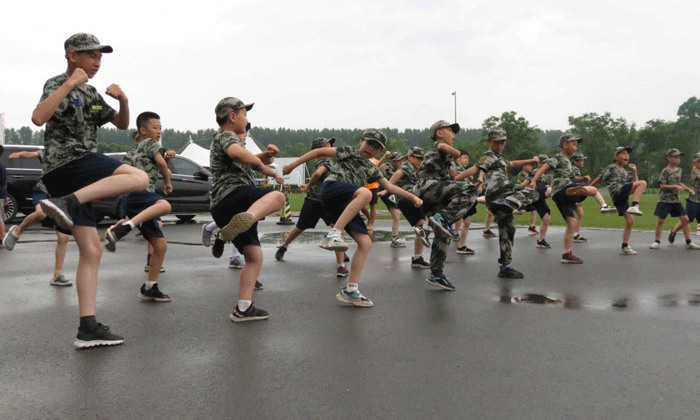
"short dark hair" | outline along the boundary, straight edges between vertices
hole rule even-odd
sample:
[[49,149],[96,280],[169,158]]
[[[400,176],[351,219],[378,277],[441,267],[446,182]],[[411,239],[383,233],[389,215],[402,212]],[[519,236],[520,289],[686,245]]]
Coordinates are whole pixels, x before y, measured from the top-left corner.
[[[221,126],[226,123],[230,114],[229,112],[228,114],[222,117],[216,117],[216,121],[219,126]],[[237,113],[241,110],[246,108],[244,106],[243,108],[239,108],[235,110],[231,111],[232,112]]]
[[467,155],[469,158],[470,156],[467,150],[465,149],[460,149],[457,151],[459,151],[461,155]]
[[137,129],[144,127],[148,125],[149,120],[154,119],[159,119],[160,121],[160,116],[154,112],[148,111],[144,112],[143,112],[137,117],[136,122]]

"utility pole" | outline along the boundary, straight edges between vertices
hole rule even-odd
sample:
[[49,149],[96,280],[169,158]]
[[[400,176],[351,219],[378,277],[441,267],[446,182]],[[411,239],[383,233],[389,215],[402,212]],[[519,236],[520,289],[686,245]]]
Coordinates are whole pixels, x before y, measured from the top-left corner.
[[454,121],[456,124],[457,120],[457,100],[456,91],[455,91],[451,93],[454,97],[454,110],[455,116]]

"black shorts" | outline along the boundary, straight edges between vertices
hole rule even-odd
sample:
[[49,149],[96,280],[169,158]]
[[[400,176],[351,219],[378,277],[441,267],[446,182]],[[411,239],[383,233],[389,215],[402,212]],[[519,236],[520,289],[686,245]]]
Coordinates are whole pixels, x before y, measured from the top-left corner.
[[585,200],[588,196],[572,195],[566,195],[566,189],[579,186],[583,186],[585,184],[573,183],[568,185],[552,196],[552,198],[564,219],[568,217],[576,217],[575,209],[577,204]]
[[388,209],[391,209],[398,208],[396,203],[395,203],[388,197],[392,197],[392,194],[387,193],[386,195],[379,197]]
[[629,200],[628,198],[633,185],[634,184],[630,182],[623,185],[621,189],[618,194],[611,196],[614,205],[617,211],[619,216],[624,216],[626,212],[629,207]]
[[372,194],[372,198],[369,204],[372,205],[376,205],[378,201],[378,196],[379,188],[372,188],[374,189],[370,189],[370,190]]
[[[88,153],[82,157],[57,168],[43,175],[42,180],[51,197],[62,197],[73,193],[86,186],[112,175],[122,163],[99,153]],[[71,216],[74,225],[96,227],[97,224],[91,201],[81,205],[72,212]]]
[[[244,185],[236,188],[218,202],[215,206],[211,208],[211,214],[217,226],[221,228],[227,225],[232,218],[236,215],[247,211],[251,205],[268,193],[275,192],[270,188],[262,188]],[[246,245],[253,245],[260,246],[257,229],[257,221],[249,230],[238,235],[232,242],[241,253]]]
[[321,201],[306,197],[300,212],[296,226],[300,230],[312,229],[316,227],[319,219],[323,219],[326,225],[330,226],[332,224],[330,215],[326,211]]
[[397,207],[401,212],[407,220],[412,227],[416,226],[417,222],[425,217],[425,216],[421,208],[414,207],[413,201],[403,198],[397,203]]
[[[124,196],[119,199],[118,204],[119,213],[120,217],[127,217],[132,218],[147,208],[151,206],[160,200],[164,200],[162,197],[154,192],[144,191],[143,192],[131,193]],[[158,223],[159,217],[144,222],[137,226],[143,237],[147,240],[154,237],[165,237]]]
[[539,186],[534,189],[539,193],[539,197],[537,201],[536,201],[530,205],[533,209],[533,210],[537,212],[540,218],[543,218],[546,214],[550,214],[550,209],[546,201],[546,195],[547,186]]
[[477,203],[475,202],[462,219],[465,220],[469,217],[476,214],[477,212]]
[[[329,215],[332,223],[336,222],[357,190],[363,187],[341,181],[327,181],[322,184],[321,191],[321,197],[323,204]],[[367,228],[364,222],[358,212],[345,227],[345,231],[351,234],[354,233],[368,234]]]
[[686,215],[686,212],[681,203],[676,203],[658,202],[655,210],[654,215],[664,220],[669,214],[673,217],[678,217]]
[[699,224],[700,222],[700,203],[695,202],[688,200],[686,202],[686,212],[691,222],[695,220],[697,220]]

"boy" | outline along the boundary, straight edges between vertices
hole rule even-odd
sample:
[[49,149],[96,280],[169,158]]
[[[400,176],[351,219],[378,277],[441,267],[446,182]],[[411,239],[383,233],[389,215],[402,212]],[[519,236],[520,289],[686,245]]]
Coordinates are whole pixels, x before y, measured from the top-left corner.
[[[528,229],[529,234],[534,235],[538,235],[539,233],[536,228],[536,219],[537,215],[534,207],[534,203],[533,203],[523,208],[525,212],[530,212],[530,223]],[[534,169],[532,164],[524,164],[516,177],[516,184],[526,185],[525,186],[529,185],[529,182],[526,181],[530,172]],[[524,183],[527,182],[527,184]]]
[[[637,167],[633,164],[628,163],[632,147],[616,147],[614,154],[615,162],[604,169],[602,173],[590,184],[594,186],[601,180],[607,184],[609,191],[619,215],[624,217],[626,224],[623,233],[622,247],[619,252],[624,255],[635,255],[638,253],[628,246],[628,244],[632,228],[634,224],[634,219],[633,215],[642,215],[638,205],[647,185],[646,181],[642,180],[638,180]],[[628,196],[633,195],[632,207],[629,205]],[[632,172],[631,176],[624,166],[628,165]]]
[[171,212],[171,204],[155,192],[155,186],[160,172],[164,180],[162,190],[166,196],[173,191],[165,150],[160,142],[162,131],[162,126],[159,115],[149,111],[140,114],[136,120],[137,131],[133,140],[136,146],[128,152],[123,159],[124,163],[142,170],[148,174],[149,184],[146,191],[131,193],[119,199],[119,208],[120,216],[128,218],[125,222],[120,221],[105,232],[106,243],[105,248],[110,252],[116,252],[116,243],[130,232],[134,227],[138,227],[145,240],[152,246],[153,250],[148,262],[148,279],[140,288],[139,298],[150,301],[161,302],[168,302],[172,299],[160,291],[157,282],[167,248],[167,244],[159,222],[161,217]]
[[[678,167],[683,153],[676,148],[668,149],[666,157],[668,164],[662,171],[659,180],[660,187],[659,200],[656,207],[654,215],[658,217],[657,224],[655,230],[655,240],[650,247],[650,249],[660,249],[660,239],[665,219],[669,214],[673,217],[678,217],[686,239],[686,249],[700,249],[700,247],[692,242],[690,238],[689,218],[679,199],[679,191],[687,191],[694,195],[695,191],[681,183],[682,169]],[[670,236],[668,241],[672,243],[675,238]]]
[[[331,159],[325,158],[315,160],[315,170],[308,184],[299,186],[300,192],[306,192],[306,196],[296,225],[290,231],[283,244],[279,246],[275,256],[276,260],[282,261],[289,245],[305,230],[315,228],[320,218],[323,219],[327,226],[331,226],[332,222],[330,216],[324,207],[321,198],[321,187],[332,167],[332,163]],[[336,251],[336,258],[337,263],[336,274],[337,277],[346,277],[350,274],[345,266],[344,257],[344,252]],[[336,138],[315,138],[311,144],[311,150],[322,148],[329,148],[333,146]]]
[[568,264],[582,264],[583,260],[573,255],[573,244],[574,232],[578,223],[575,212],[576,204],[583,201],[587,196],[595,196],[596,200],[601,206],[601,213],[608,213],[615,210],[608,207],[604,200],[596,188],[573,182],[572,177],[572,165],[569,159],[578,149],[578,144],[583,140],[568,133],[561,136],[559,140],[560,152],[551,158],[538,169],[530,184],[531,188],[536,188],[538,179],[549,169],[553,169],[552,192],[552,197],[566,223],[564,242],[565,253],[562,255],[561,262]]
[[[536,248],[548,249],[552,247],[546,241],[546,236],[551,217],[551,212],[549,207],[546,202],[546,198],[551,197],[551,188],[550,186],[552,178],[551,171],[548,171],[541,176],[537,182],[536,190],[540,196],[535,202],[531,204],[532,209],[540,216],[541,222],[540,229],[538,234],[539,236],[536,242]],[[532,179],[539,169],[548,159],[547,155],[541,153],[538,158],[537,168],[533,168],[528,174],[526,179],[521,182],[522,185],[529,186]]]
[[334,148],[330,147],[311,150],[295,161],[283,167],[283,173],[288,174],[296,167],[309,160],[324,157],[337,157],[337,161],[321,187],[321,199],[325,208],[329,213],[334,226],[325,236],[319,246],[325,249],[336,251],[346,251],[348,247],[341,237],[341,232],[344,230],[351,235],[357,244],[357,249],[352,258],[348,284],[335,296],[338,301],[360,307],[372,307],[373,303],[359,292],[359,281],[365,261],[371,247],[372,242],[368,234],[368,230],[358,213],[372,200],[372,193],[362,185],[376,182],[390,193],[412,200],[416,207],[422,206],[422,200],[410,193],[388,182],[382,175],[378,167],[369,160],[384,150],[387,139],[384,133],[375,129],[368,129],[363,132],[359,149],[351,146]]
[[[400,218],[401,214],[400,210],[397,208],[396,199],[393,195],[389,194],[385,191],[380,191],[377,195],[382,200],[390,214],[392,221],[392,235],[390,245],[393,248],[406,248],[405,240],[399,237]],[[380,169],[387,180],[391,179],[393,175],[403,163],[404,157],[398,152],[394,152],[389,155],[389,162],[381,165]]]
[[[376,217],[376,205],[378,201],[379,184],[376,182],[372,182],[365,185],[365,188],[369,189],[372,194],[372,198],[369,203],[370,208],[368,211],[366,207],[362,210],[363,215],[367,218],[367,228],[371,238],[374,242],[374,224]],[[387,150],[380,160],[375,157],[371,157],[370,161],[377,166],[381,166],[384,162],[387,157],[392,153]]]
[[[583,167],[586,157],[580,152],[576,152],[570,158],[572,165],[572,180],[575,182],[580,182],[585,185],[589,185],[591,181],[590,175],[582,176],[580,169]],[[580,232],[584,215],[584,211],[582,207],[581,203],[577,203],[575,208],[577,224],[574,231],[574,242],[583,243],[587,243],[587,239],[581,236]]]
[[[691,188],[694,193],[689,194],[686,204],[686,211],[689,221],[693,221],[697,220],[699,221],[698,225],[700,226],[700,153],[696,153],[693,159],[693,168],[691,172]],[[670,231],[668,239],[670,243],[674,242],[676,233],[681,230],[683,224],[679,221]]]
[[114,51],[111,46],[99,44],[99,40],[91,34],[79,33],[68,38],[64,43],[67,71],[46,81],[40,102],[32,113],[32,121],[37,127],[46,124],[44,144],[43,180],[49,194],[53,198],[42,200],[40,204],[45,214],[54,220],[59,227],[70,230],[76,241],[80,253],[76,280],[80,318],[80,327],[74,345],[79,348],[123,344],[124,338],[110,332],[109,327],[97,322],[95,316],[98,270],[101,254],[101,243],[97,233],[95,216],[90,202],[94,200],[144,190],[148,185],[148,176],[142,171],[95,152],[97,147],[96,134],[98,127],[110,122],[120,129],[128,129],[129,121],[128,98],[118,85],[110,84],[104,93],[120,102],[118,112],[108,105],[94,87],[88,85],[87,81],[95,76],[100,67],[102,54]]
[[252,295],[262,266],[263,256],[257,232],[257,222],[266,216],[281,209],[286,203],[285,194],[268,188],[259,188],[254,186],[254,171],[274,177],[277,183],[283,184],[284,179],[269,166],[280,149],[271,144],[260,154],[254,155],[245,149],[245,144],[248,122],[247,114],[253,107],[254,103],[246,104],[236,97],[227,97],[220,100],[215,109],[216,120],[219,128],[213,138],[210,150],[210,166],[212,170],[213,180],[211,191],[211,213],[214,220],[221,229],[216,240],[231,241],[245,257],[245,264],[241,271],[239,283],[238,303],[229,317],[233,322],[255,321],[269,318],[269,313],[253,306]]
[[[464,217],[476,202],[477,188],[464,181],[455,181],[450,176],[451,156],[460,157],[460,152],[453,147],[456,134],[461,129],[458,123],[451,124],[444,120],[439,120],[430,127],[430,135],[434,145],[425,155],[417,174],[417,181],[413,191],[424,201],[423,211],[426,215],[431,214],[430,221],[435,229],[435,235],[431,248],[430,267],[431,273],[425,281],[434,286],[450,291],[454,291],[455,287],[443,272],[447,249],[448,241],[456,236],[451,227],[456,221]],[[462,173],[463,177],[472,176],[478,168],[474,166]]]
[[[486,202],[483,195],[479,195],[476,201],[462,219],[457,221],[455,224],[455,231],[459,231],[459,242],[456,250],[457,254],[462,254],[471,255],[476,254],[474,250],[466,246],[466,242],[471,224],[471,216],[477,213],[477,204],[485,204]],[[467,169],[469,163],[470,157],[467,150],[459,148],[460,156],[453,161],[450,173],[453,180],[462,172]],[[472,180],[472,176],[464,180],[469,184],[476,185]]]
[[526,206],[534,202],[540,197],[536,189],[517,184],[510,184],[507,171],[509,167],[520,167],[524,165],[537,163],[538,157],[529,160],[507,161],[502,156],[507,136],[504,129],[491,129],[488,133],[487,142],[490,148],[479,161],[476,166],[481,170],[477,181],[483,185],[487,204],[491,209],[499,229],[500,266],[498,277],[513,279],[524,278],[523,274],[512,267],[512,252],[515,230],[513,215],[513,211]]

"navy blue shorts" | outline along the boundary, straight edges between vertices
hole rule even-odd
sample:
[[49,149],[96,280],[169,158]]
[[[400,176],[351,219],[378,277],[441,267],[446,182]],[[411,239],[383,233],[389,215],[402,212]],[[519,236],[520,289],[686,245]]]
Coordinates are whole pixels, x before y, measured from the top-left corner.
[[378,201],[378,196],[379,188],[372,188],[374,189],[370,189],[370,190],[372,194],[372,198],[369,204],[372,205],[376,205]]
[[[323,204],[330,216],[332,223],[336,222],[352,198],[354,194],[358,189],[363,188],[354,184],[341,181],[327,181],[322,184],[321,191],[321,197]],[[345,231],[351,234],[353,233],[368,234],[367,228],[364,222],[358,212],[345,227]]]
[[396,203],[395,203],[388,198],[392,196],[392,195],[388,193],[386,195],[382,196],[379,197],[385,205],[388,208],[386,209],[398,208]]
[[584,186],[584,184],[577,183],[573,183],[568,185],[552,196],[552,198],[564,219],[567,217],[576,217],[575,209],[577,204],[585,200],[588,196],[570,195],[572,196],[566,195],[566,189],[579,186]]
[[[272,188],[262,188],[251,186],[239,186],[219,201],[215,206],[211,208],[211,214],[216,224],[219,228],[226,226],[235,215],[241,213],[246,212],[250,206],[265,195],[274,191]],[[243,249],[246,245],[253,245],[260,246],[257,229],[257,221],[249,230],[238,235],[233,241],[234,246],[242,253]]]
[[417,222],[425,217],[425,216],[421,208],[414,207],[413,201],[403,198],[397,203],[397,207],[407,220],[412,227],[416,226]]
[[621,189],[617,195],[611,196],[614,205],[617,211],[619,216],[624,216],[626,212],[629,207],[629,200],[628,198],[633,185],[634,184],[630,182],[623,185]]
[[546,195],[547,186],[538,186],[534,189],[540,194],[538,200],[530,204],[533,210],[530,211],[537,211],[538,214],[541,220],[546,214],[550,214],[550,208],[546,202],[546,198],[545,193]]
[[700,203],[695,202],[688,200],[686,202],[686,212],[688,216],[690,221],[697,220],[699,224],[700,222]]
[[658,202],[655,210],[654,215],[664,220],[669,214],[673,217],[678,217],[686,215],[686,212],[684,208],[681,203],[676,203]]
[[[121,197],[118,202],[119,214],[122,218],[126,216],[132,218],[144,210],[164,198],[154,192],[144,191],[143,192],[131,193]],[[145,239],[149,240],[154,237],[165,237],[158,223],[161,219],[158,217],[142,223],[137,227]]]
[[[73,193],[86,186],[112,175],[122,163],[99,153],[88,153],[82,157],[57,168],[45,174],[41,178],[51,197],[62,197]],[[97,224],[91,201],[81,205],[73,211],[71,216],[74,225],[96,227]]]
[[475,202],[462,219],[465,220],[473,215],[477,214],[477,203]]
[[332,224],[330,215],[326,211],[321,201],[306,197],[300,212],[296,226],[300,230],[312,229],[316,227],[319,219],[323,219],[326,225],[330,226]]

